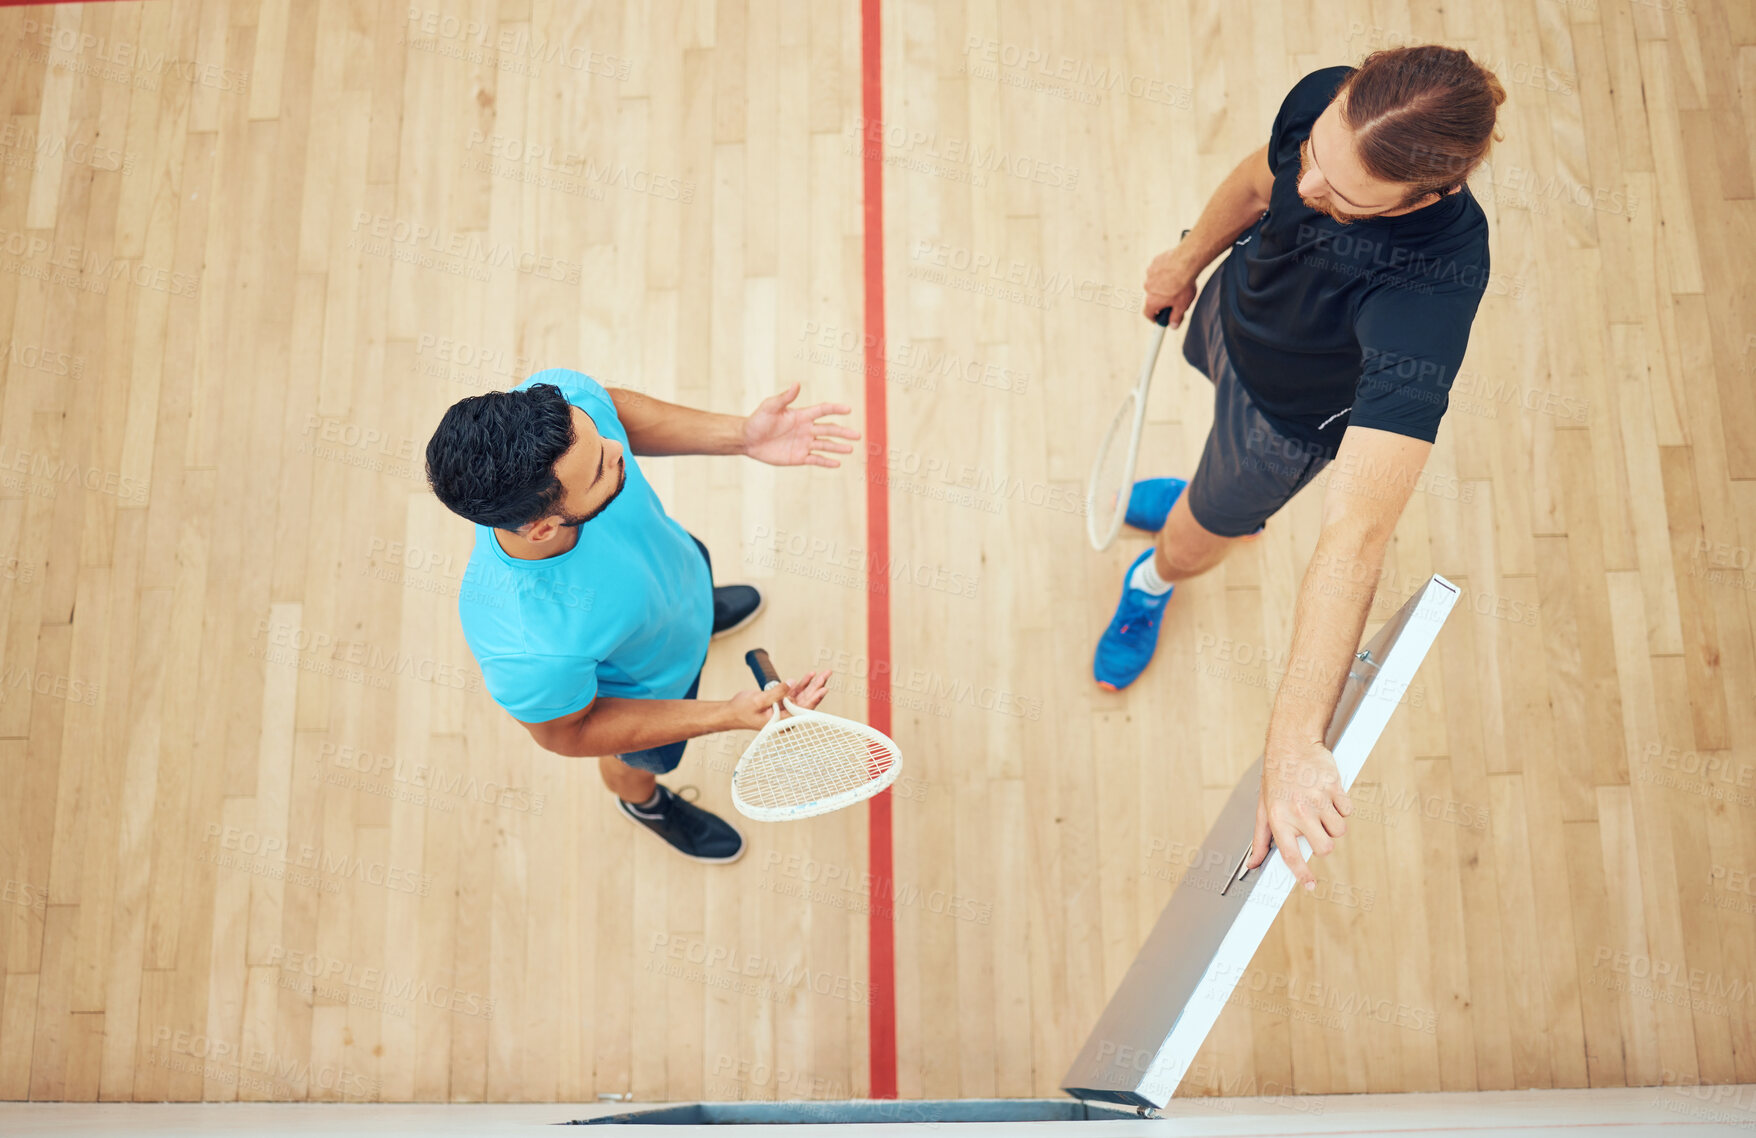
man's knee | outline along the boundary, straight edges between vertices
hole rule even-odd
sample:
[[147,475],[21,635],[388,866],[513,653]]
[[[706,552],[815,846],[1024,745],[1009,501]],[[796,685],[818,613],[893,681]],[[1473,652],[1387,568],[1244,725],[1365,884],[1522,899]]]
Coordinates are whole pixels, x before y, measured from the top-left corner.
[[1160,541],[1155,568],[1165,580],[1183,580],[1205,573],[1220,564],[1229,552],[1234,540],[1221,538],[1193,549]]
[[1184,497],[1176,506],[1156,539],[1157,555],[1154,568],[1167,580],[1186,579],[1208,571],[1224,560],[1235,540],[1210,532],[1197,520]]

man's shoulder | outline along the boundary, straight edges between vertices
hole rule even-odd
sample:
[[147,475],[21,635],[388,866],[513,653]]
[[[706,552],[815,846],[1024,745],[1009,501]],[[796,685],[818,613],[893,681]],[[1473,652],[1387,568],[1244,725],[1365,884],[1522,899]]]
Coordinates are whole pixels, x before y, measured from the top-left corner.
[[1336,90],[1354,69],[1347,66],[1334,66],[1311,72],[1295,83],[1283,100],[1271,129],[1269,165],[1277,174],[1286,173],[1290,178],[1297,170],[1297,144],[1308,135],[1312,125],[1333,100]]
[[512,571],[486,545],[494,540],[491,530],[484,540],[484,527],[477,526],[474,545],[459,582],[458,612],[466,640],[478,658],[504,654],[521,624],[517,592],[510,587],[514,579]]
[[1355,68],[1349,65],[1335,65],[1313,71],[1301,78],[1290,90],[1287,98],[1320,99],[1323,106],[1327,106],[1345,79],[1354,72]]
[[1413,255],[1399,276],[1420,286],[1416,291],[1421,295],[1448,301],[1477,301],[1487,286],[1490,273],[1490,248],[1488,222],[1479,204],[1465,187],[1455,217],[1441,230],[1411,244]]
[[606,388],[592,377],[575,369],[556,367],[551,367],[532,373],[514,389],[521,390],[539,384],[550,384],[560,389],[565,397],[574,405],[584,407],[588,403],[609,405],[613,408],[613,403]]
[[1279,117],[1283,125],[1292,121],[1313,122],[1333,100],[1337,91],[1346,79],[1355,69],[1347,64],[1318,69],[1304,76],[1293,85],[1283,100]]
[[536,564],[528,567],[507,565],[489,545],[493,536],[483,537],[480,532],[459,584],[458,609],[466,640],[478,658],[511,655],[595,657],[588,651],[579,651],[594,623],[591,618],[598,599],[596,585],[579,574]]

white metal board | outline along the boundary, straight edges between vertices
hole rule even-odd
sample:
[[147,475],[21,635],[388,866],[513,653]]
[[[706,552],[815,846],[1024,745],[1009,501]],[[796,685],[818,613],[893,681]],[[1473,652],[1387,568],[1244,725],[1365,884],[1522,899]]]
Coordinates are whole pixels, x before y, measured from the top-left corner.
[[[1188,870],[1063,1081],[1063,1089],[1079,1098],[1158,1108],[1169,1102],[1296,881],[1277,853],[1255,871],[1242,872],[1254,830],[1262,762],[1260,755],[1240,780],[1201,846],[1183,859]],[[1326,735],[1344,788],[1350,788],[1457,599],[1457,587],[1435,574],[1358,652]]]

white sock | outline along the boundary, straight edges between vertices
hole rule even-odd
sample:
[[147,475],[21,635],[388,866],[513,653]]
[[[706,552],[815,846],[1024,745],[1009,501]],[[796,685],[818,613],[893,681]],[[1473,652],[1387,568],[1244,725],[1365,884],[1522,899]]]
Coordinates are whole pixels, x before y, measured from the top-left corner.
[[1172,583],[1162,580],[1156,572],[1156,558],[1148,557],[1135,568],[1129,579],[1129,586],[1146,592],[1151,595],[1162,595],[1171,591]]

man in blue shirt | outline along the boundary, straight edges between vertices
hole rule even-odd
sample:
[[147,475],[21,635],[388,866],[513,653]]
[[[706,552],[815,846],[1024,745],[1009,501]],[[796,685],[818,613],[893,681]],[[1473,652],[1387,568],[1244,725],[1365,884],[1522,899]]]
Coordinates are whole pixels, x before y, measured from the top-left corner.
[[[743,854],[745,840],[728,822],[674,795],[655,778],[676,768],[689,738],[725,730],[761,728],[784,690],[744,691],[723,702],[696,698],[709,639],[744,626],[761,610],[761,596],[750,586],[713,587],[707,549],[667,515],[632,455],[741,454],[774,465],[837,466],[858,432],[823,419],[852,411],[839,403],[792,409],[799,386],[766,400],[748,417],[711,414],[601,385],[577,371],[549,368],[512,390],[465,398],[448,409],[426,449],[428,480],[441,503],[477,525],[476,543],[459,594],[462,627],[492,697],[547,750],[569,756],[598,756],[601,776],[625,815],[694,860],[727,864]],[[793,702],[809,709],[823,699],[829,672],[808,674],[785,688]]]

